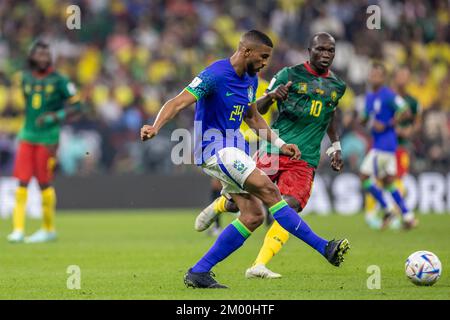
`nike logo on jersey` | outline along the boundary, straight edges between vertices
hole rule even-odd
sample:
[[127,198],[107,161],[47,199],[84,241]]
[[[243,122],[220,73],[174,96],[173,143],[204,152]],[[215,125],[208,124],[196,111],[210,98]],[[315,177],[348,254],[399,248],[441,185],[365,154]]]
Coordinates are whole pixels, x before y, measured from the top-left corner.
[[235,94],[235,93],[226,92],[226,95],[227,97]]

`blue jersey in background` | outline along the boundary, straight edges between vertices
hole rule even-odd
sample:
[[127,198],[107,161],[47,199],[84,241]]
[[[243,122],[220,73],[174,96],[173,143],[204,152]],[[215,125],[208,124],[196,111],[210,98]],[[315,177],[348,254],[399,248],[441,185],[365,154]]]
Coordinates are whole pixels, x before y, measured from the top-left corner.
[[375,149],[388,152],[395,152],[397,147],[397,136],[395,131],[394,122],[395,113],[400,110],[403,110],[407,106],[405,101],[392,90],[385,85],[375,92],[371,92],[366,95],[365,112],[365,116],[369,118],[369,123],[376,120],[382,123],[387,127],[381,132],[377,132],[372,127],[371,132],[373,140],[373,144],[372,148]]
[[229,59],[223,59],[212,64],[202,71],[185,89],[197,98],[195,114],[194,137],[194,149],[195,163],[201,165],[206,160],[225,147],[236,147],[248,153],[248,144],[240,132],[239,129],[243,119],[251,103],[257,101],[255,96],[258,84],[257,76],[250,76],[246,73],[241,77],[236,73]]

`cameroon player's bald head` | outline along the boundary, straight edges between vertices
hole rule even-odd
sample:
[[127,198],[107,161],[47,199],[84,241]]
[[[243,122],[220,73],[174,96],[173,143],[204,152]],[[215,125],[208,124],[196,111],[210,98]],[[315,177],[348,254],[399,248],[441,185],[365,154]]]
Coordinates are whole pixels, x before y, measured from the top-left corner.
[[331,65],[334,59],[335,53],[335,40],[333,36],[326,32],[320,32],[315,34],[310,38],[308,51],[310,56],[310,63],[313,69],[319,73],[325,73]]

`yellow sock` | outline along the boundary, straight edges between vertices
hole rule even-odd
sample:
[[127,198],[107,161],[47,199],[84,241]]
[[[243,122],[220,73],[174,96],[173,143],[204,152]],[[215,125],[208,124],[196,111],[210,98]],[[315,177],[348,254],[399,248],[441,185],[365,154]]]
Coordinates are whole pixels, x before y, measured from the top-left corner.
[[405,194],[405,187],[402,179],[398,178],[397,180],[396,178],[395,184],[402,196],[406,195]]
[[15,208],[14,208],[12,220],[13,220],[13,227],[14,231],[24,231],[25,223],[26,210],[27,194],[27,187],[25,187],[19,186],[16,191],[16,201]]
[[55,191],[53,187],[49,187],[43,190],[42,191],[42,197],[43,219],[43,229],[47,231],[52,232],[55,230],[55,224],[54,222],[55,218],[56,196]]
[[289,237],[289,232],[282,228],[278,222],[274,221],[271,227],[266,234],[264,242],[255,261],[253,265],[261,264],[265,265],[271,260],[273,256],[279,252],[284,244],[288,241]]
[[375,215],[376,213],[376,201],[372,195],[368,193],[367,193],[365,197],[365,211],[366,215]]
[[215,213],[218,214],[225,212],[226,212],[225,204],[227,200],[227,198],[226,197],[222,195],[217,199],[216,200],[214,204],[214,208],[213,208]]

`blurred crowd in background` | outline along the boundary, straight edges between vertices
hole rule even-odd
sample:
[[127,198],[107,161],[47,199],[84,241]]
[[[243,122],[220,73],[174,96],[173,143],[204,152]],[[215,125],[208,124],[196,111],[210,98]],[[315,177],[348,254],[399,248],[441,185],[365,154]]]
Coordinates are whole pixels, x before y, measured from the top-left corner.
[[[400,65],[408,65],[413,72],[407,91],[418,100],[422,110],[421,125],[410,146],[412,171],[435,170],[447,171],[450,164],[450,2],[446,0],[360,1],[260,0],[256,1],[222,0],[69,0],[1,0],[0,5],[0,173],[4,175],[11,172],[16,144],[15,136],[22,126],[24,105],[20,90],[14,83],[17,72],[26,67],[27,48],[38,35],[51,41],[56,68],[75,82],[81,93],[88,112],[82,119],[64,126],[61,137],[59,155],[59,171],[66,175],[98,173],[132,173],[153,172],[169,174],[195,170],[195,166],[174,166],[171,161],[171,147],[176,143],[169,140],[173,128],[180,127],[192,130],[194,107],[184,111],[158,135],[153,143],[140,143],[139,131],[142,124],[152,122],[163,102],[179,93],[207,64],[233,54],[241,33],[252,28],[267,32],[274,39],[275,49],[268,68],[259,75],[268,81],[282,67],[301,63],[308,59],[308,38],[317,31],[330,32],[337,40],[336,57],[332,68],[348,85],[346,93],[339,105],[342,124],[341,138],[347,170],[356,171],[370,145],[366,130],[358,124],[358,116],[364,106],[368,69],[372,60],[383,60],[389,71]],[[66,7],[76,3],[81,9],[81,30],[69,30],[66,26]],[[368,30],[366,8],[373,3],[381,7],[381,30]],[[325,160],[320,170],[329,170]]]

